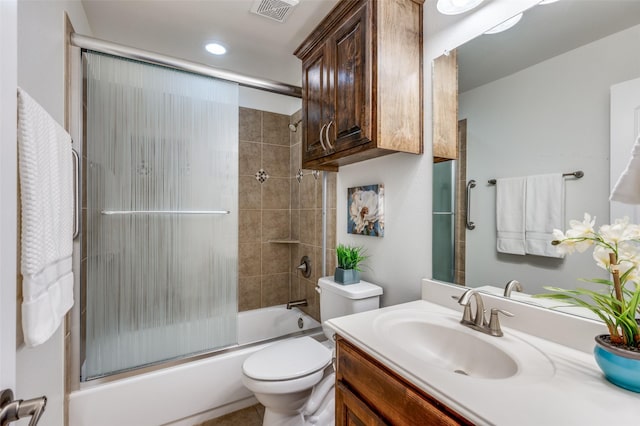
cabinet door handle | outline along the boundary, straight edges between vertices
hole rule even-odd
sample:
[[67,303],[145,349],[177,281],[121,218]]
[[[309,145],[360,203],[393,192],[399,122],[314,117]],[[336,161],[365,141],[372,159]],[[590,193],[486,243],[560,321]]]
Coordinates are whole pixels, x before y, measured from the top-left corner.
[[324,143],[323,138],[323,132],[325,128],[328,125],[324,124],[321,129],[319,135],[320,144],[321,144],[323,151],[326,151],[327,149]]
[[334,149],[330,142],[329,131],[330,128],[333,123],[335,123],[332,121],[334,120],[330,121],[326,128],[325,137],[326,135],[326,142],[330,150]]

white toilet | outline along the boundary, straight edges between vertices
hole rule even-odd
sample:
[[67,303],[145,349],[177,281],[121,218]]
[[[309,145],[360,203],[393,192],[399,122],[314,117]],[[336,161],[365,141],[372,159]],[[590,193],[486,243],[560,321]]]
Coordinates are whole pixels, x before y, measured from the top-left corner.
[[335,374],[331,365],[333,348],[333,331],[323,323],[327,320],[337,317],[379,308],[379,299],[383,289],[379,286],[363,281],[357,284],[345,285],[338,284],[330,277],[323,277],[318,282],[320,297],[320,314],[324,332],[329,340],[321,343],[308,336],[289,340],[272,345],[248,357],[243,364],[243,384],[254,393],[257,399],[265,408],[263,426],[304,426],[308,425],[327,426],[334,424],[334,394]]

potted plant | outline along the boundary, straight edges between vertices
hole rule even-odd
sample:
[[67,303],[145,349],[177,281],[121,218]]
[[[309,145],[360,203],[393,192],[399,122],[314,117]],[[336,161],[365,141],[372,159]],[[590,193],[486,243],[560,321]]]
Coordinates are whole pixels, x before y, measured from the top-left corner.
[[581,279],[602,286],[601,292],[582,288],[571,290],[554,287],[544,287],[554,293],[535,296],[560,300],[589,309],[605,322],[610,334],[596,335],[595,359],[609,381],[619,386],[640,393],[640,331],[638,322],[640,299],[640,276],[638,267],[640,263],[640,226],[628,223],[628,218],[616,220],[613,224],[601,226],[597,232],[594,229],[595,219],[585,213],[583,222],[572,220],[566,234],[559,230],[554,230],[554,243],[563,253],[583,252],[593,246],[593,257],[597,265],[609,272],[611,279]]
[[338,265],[335,270],[334,279],[337,283],[345,284],[352,284],[360,282],[361,263],[369,257],[364,254],[364,248],[339,244],[336,248],[337,259]]

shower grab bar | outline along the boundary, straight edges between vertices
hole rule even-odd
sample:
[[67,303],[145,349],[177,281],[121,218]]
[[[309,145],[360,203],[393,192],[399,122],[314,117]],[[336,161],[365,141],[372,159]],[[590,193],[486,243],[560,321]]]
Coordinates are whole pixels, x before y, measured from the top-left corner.
[[74,241],[78,237],[80,230],[80,209],[79,205],[80,195],[79,187],[80,175],[80,163],[79,156],[76,150],[72,148],[72,153],[74,165],[74,180],[73,184],[74,198],[74,214],[73,235],[72,237]]
[[466,190],[466,225],[467,229],[471,230],[475,229],[475,225],[473,221],[470,220],[471,215],[470,196],[470,189],[475,188],[476,184],[476,180],[471,180],[467,183]]
[[226,210],[197,211],[187,211],[165,210],[150,210],[128,211],[120,211],[102,210],[101,213],[103,215],[124,215],[147,214],[172,214],[203,215],[207,214],[220,215],[227,215],[231,213],[230,211]]

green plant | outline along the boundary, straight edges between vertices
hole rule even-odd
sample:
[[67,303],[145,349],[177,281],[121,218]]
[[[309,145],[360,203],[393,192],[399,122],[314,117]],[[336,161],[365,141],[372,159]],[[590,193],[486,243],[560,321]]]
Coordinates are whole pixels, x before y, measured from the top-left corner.
[[361,272],[360,265],[364,261],[369,257],[364,254],[365,251],[363,247],[349,246],[339,244],[336,248],[337,259],[338,263],[338,267],[346,270],[353,269]]
[[627,347],[640,348],[640,331],[636,317],[640,312],[640,277],[638,269],[640,262],[640,226],[628,223],[628,218],[616,220],[614,224],[601,226],[597,233],[593,228],[596,219],[585,213],[584,222],[572,220],[566,234],[559,230],[554,230],[554,240],[552,244],[557,246],[560,251],[570,254],[575,251],[584,252],[587,248],[594,246],[593,256],[597,265],[608,271],[612,275],[612,280],[600,279],[581,279],[581,281],[589,282],[604,286],[601,292],[580,288],[569,290],[556,287],[543,287],[553,293],[534,296],[566,301],[571,304],[589,309],[605,322],[609,330],[611,342]]

